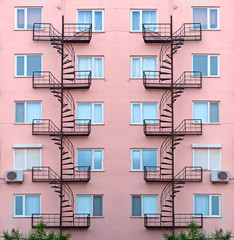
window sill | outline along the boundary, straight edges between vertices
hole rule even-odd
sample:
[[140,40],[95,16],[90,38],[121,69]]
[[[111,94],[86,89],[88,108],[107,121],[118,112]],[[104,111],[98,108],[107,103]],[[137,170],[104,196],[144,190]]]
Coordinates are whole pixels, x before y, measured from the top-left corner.
[[221,123],[202,123],[202,125],[221,125]]
[[202,76],[202,78],[222,78],[219,76]]
[[221,31],[221,29],[202,29],[202,31]]
[[[14,216],[12,217],[17,219],[20,218],[32,218],[32,216]],[[38,218],[36,217],[40,218],[42,216],[34,216],[34,218]]]
[[[106,217],[104,216],[90,216],[90,218],[95,219],[100,219],[98,218],[102,219]],[[80,217],[75,216],[75,218],[79,219],[78,218]],[[76,215],[76,214],[75,213],[75,215]]]
[[[89,170],[92,172],[98,172],[96,173],[101,172],[106,172],[103,170]],[[84,172],[81,170],[82,171],[76,170],[74,171],[79,172]]]
[[28,78],[32,79],[32,76],[13,76],[16,78]]
[[[130,216],[130,218],[137,219],[141,219],[145,217],[143,216]],[[155,218],[159,219],[159,216],[154,216],[156,217],[152,217]]]
[[14,31],[33,31],[33,29],[14,29]]
[[[203,218],[222,218],[222,216],[203,216]],[[200,218],[198,216],[194,216],[194,218]]]
[[[128,172],[134,172],[132,173],[140,172],[142,172],[140,173],[144,172],[144,170],[131,170]],[[159,170],[155,170],[153,171],[148,171],[151,172],[159,172]]]
[[32,125],[32,123],[14,123],[14,125]]

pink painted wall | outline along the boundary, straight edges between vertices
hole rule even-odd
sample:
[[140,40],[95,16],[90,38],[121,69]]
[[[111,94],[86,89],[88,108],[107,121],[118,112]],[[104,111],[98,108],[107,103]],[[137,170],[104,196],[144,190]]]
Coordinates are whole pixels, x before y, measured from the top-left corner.
[[[49,118],[58,124],[60,115],[59,103],[52,95],[48,89],[32,89],[32,78],[14,78],[14,54],[43,53],[43,70],[49,70],[59,78],[60,74],[60,57],[48,42],[32,42],[32,31],[14,31],[14,24],[15,7],[43,6],[43,21],[52,23],[59,31],[61,27],[61,14],[65,14],[65,22],[76,22],[77,9],[103,9],[105,13],[105,33],[94,33],[90,44],[73,44],[76,55],[104,56],[105,68],[104,79],[93,81],[90,90],[71,90],[75,102],[104,102],[104,125],[98,126],[92,126],[92,131],[89,137],[72,137],[71,139],[75,148],[104,148],[104,172],[93,172],[91,181],[86,184],[70,184],[74,194],[104,194],[104,218],[91,218],[91,227],[87,230],[73,230],[73,239],[118,240],[139,239],[161,239],[162,230],[148,230],[144,227],[143,218],[131,218],[131,194],[160,194],[165,184],[149,184],[144,181],[142,172],[131,172],[130,148],[159,148],[164,138],[160,137],[146,137],[143,133],[142,126],[130,126],[130,102],[159,102],[164,90],[145,90],[141,80],[130,80],[130,55],[145,56],[151,55],[159,56],[161,44],[145,44],[140,33],[130,33],[130,9],[158,9],[158,23],[169,22],[171,12],[174,19],[174,31],[185,22],[191,22],[191,7],[195,6],[214,7],[220,7],[220,31],[203,31],[203,40],[199,42],[186,42],[175,56],[175,77],[179,77],[184,70],[192,70],[192,53],[220,54],[220,78],[203,78],[203,89],[187,89],[176,103],[176,123],[180,122],[185,118],[192,118],[192,100],[215,100],[220,101],[220,125],[203,125],[203,136],[188,136],[178,147],[176,151],[176,172],[180,171],[183,167],[192,165],[192,143],[222,143],[222,170],[230,170],[230,177],[233,177],[234,167],[233,135],[234,127],[233,88],[233,78],[234,71],[232,65],[233,38],[234,31],[232,25],[234,18],[233,12],[234,2],[229,0],[224,1],[218,0],[121,0],[117,1],[109,0],[52,0],[10,0],[1,2],[0,12],[2,21],[0,39],[1,76],[0,87],[0,178],[0,210],[0,233],[5,229],[19,228],[24,231],[29,231],[31,227],[31,218],[13,218],[13,194],[41,194],[42,201],[41,205],[42,213],[56,213],[59,209],[59,199],[47,183],[31,183],[31,171],[24,171],[24,184],[6,184],[3,179],[6,170],[13,170],[13,143],[43,143],[42,164],[58,171],[59,167],[59,151],[48,136],[33,136],[31,125],[14,125],[14,101],[42,100],[42,118]],[[176,199],[176,213],[193,213],[193,194],[221,194],[221,218],[204,218],[204,229],[209,232],[216,228],[231,229],[234,234],[232,207],[232,200],[234,196],[232,181],[228,185],[218,184],[213,185],[210,181],[210,172],[206,171],[202,183],[188,183]],[[61,11],[55,7],[61,3]],[[173,10],[174,4],[178,6],[177,10]]]

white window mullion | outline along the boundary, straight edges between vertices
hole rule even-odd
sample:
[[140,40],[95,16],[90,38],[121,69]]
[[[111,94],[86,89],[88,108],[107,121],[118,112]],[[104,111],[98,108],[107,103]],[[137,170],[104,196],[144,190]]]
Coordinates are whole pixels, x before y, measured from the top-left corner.
[[209,216],[212,216],[212,195],[209,195]]
[[141,194],[141,216],[143,216],[143,196]]
[[23,216],[25,216],[25,195],[21,195],[23,196]]
[[95,196],[91,195],[92,197],[92,199],[91,206],[92,204],[91,209],[91,216],[93,216],[93,204],[94,206],[93,202],[94,204],[93,197]]

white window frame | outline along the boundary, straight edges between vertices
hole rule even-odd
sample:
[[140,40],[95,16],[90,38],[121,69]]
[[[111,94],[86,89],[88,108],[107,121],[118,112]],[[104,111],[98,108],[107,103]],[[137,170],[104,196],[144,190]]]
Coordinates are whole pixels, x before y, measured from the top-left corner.
[[[157,104],[157,117],[158,115],[158,103],[156,102],[131,102],[131,124],[134,125],[142,125],[143,123],[143,104],[146,103],[146,104],[148,103]],[[134,123],[132,122],[133,118],[133,104],[140,104],[140,123]]]
[[[150,194],[152,195],[148,194],[142,194],[144,195],[138,194],[131,194],[131,217],[134,218],[139,218],[144,217],[143,212],[143,197],[146,196],[155,196],[157,197],[157,201],[158,203],[157,208],[158,212],[156,213],[155,217],[158,217],[159,211],[159,201],[158,194]],[[133,197],[141,197],[141,216],[133,216],[132,211],[132,201]]]
[[[145,9],[141,10],[135,9],[137,10],[131,9],[130,12],[130,32],[142,32],[142,12],[145,11],[155,11],[156,13],[156,23],[158,23],[158,10],[156,9]],[[132,22],[133,16],[133,12],[140,12],[140,30],[134,30],[133,31],[132,26],[133,20]]]
[[[39,196],[40,200],[40,211],[41,209],[41,194],[14,194],[13,209],[13,216],[16,218],[22,218],[22,217],[26,218],[30,218],[33,216],[26,216],[25,213],[25,198],[27,195],[31,195],[29,196],[34,195]],[[21,197],[22,195],[23,199],[23,215],[16,215],[16,209],[15,205],[16,207],[16,202],[15,197],[19,197],[17,196]],[[40,217],[40,215],[37,215],[37,217]]]
[[[215,78],[220,77],[220,55],[216,54],[194,54],[191,56],[203,56],[207,56],[207,68],[208,66],[207,72],[207,76],[201,76],[204,78]],[[217,57],[217,75],[211,75],[210,70],[210,58],[212,57]],[[193,64],[193,57],[192,58],[192,69],[194,65]]]
[[[92,214],[90,214],[90,217],[95,218],[105,217],[104,216],[104,195],[102,194],[95,194],[91,195],[87,194],[88,195],[84,194],[77,194],[76,197],[76,212],[79,214],[77,211],[77,197],[82,196],[91,196],[92,202]],[[93,202],[94,204],[93,199],[93,198],[97,196],[100,197],[101,195],[102,199],[102,216],[93,216],[93,209],[94,211],[93,206]],[[76,216],[78,217],[77,214]]]
[[[193,22],[193,17],[194,19],[193,13],[193,9],[198,8],[206,8],[207,10],[207,29],[201,29],[204,31],[208,30],[209,31],[215,31],[220,30],[220,8],[212,7],[214,8],[200,7],[192,7],[192,24]],[[210,11],[213,10],[217,10],[217,28],[210,28]]]
[[[98,171],[96,172],[100,171],[104,171],[104,149],[90,149],[92,148],[88,149],[82,148],[83,149],[78,148],[80,149],[77,149],[77,165],[79,168],[78,163],[78,151],[81,150],[91,150],[92,152],[92,162],[91,171],[95,172]],[[94,152],[97,150],[102,152],[102,169],[94,169]]]
[[[40,152],[40,166],[42,166],[42,147],[29,147],[29,144],[25,144],[28,146],[26,147],[14,147],[13,145],[13,169],[15,170],[19,170],[30,171],[33,169],[26,169],[27,163],[27,150],[30,149],[38,149]],[[24,150],[24,169],[16,169],[15,164],[16,159],[15,155],[15,151],[20,149],[20,150]]]
[[[221,208],[221,195],[217,194],[194,194],[193,197],[193,212],[195,213],[195,196],[199,195],[202,196],[209,196],[209,215],[205,216],[207,215],[203,215],[203,217],[210,218],[222,217],[221,216],[222,211]],[[214,196],[218,196],[219,198],[219,215],[211,215],[212,211],[212,197]],[[195,215],[194,215],[194,217],[198,217]]]
[[[212,124],[210,125],[215,124],[220,124],[220,102],[218,101],[193,101],[193,116],[194,114],[194,103],[202,102],[204,103],[208,103],[208,108],[207,112],[208,116],[208,122],[206,123],[201,122],[203,123],[201,124]],[[219,122],[210,122],[210,103],[217,103],[218,105],[218,109],[219,113],[218,111]]]
[[[40,55],[41,57],[41,71],[43,71],[43,56],[42,54],[38,54],[34,53],[36,54],[16,54],[15,57],[15,77],[20,78],[24,77],[23,78],[27,77],[32,78],[32,76],[28,76],[27,73],[27,56],[33,55],[31,56]],[[24,57],[24,75],[17,75],[17,57]]]
[[[77,14],[76,18],[78,22],[78,19],[79,11],[92,11],[92,32],[104,32],[104,10],[100,10],[96,9],[95,10],[89,9],[77,9]],[[102,30],[96,30],[94,29],[95,25],[95,12],[102,12]]]
[[[85,58],[83,57],[87,58],[91,58],[92,63],[92,67],[91,71],[92,75],[91,73],[93,79],[103,79],[104,77],[104,57],[102,56],[98,57],[100,56],[78,56],[77,59],[77,69],[78,67],[78,59],[81,58]],[[102,61],[102,76],[100,77],[95,77],[94,74],[94,65],[95,59],[101,59]]]
[[195,164],[195,150],[200,149],[207,150],[208,152],[208,157],[207,162],[208,162],[207,166],[208,164],[208,169],[202,169],[206,171],[211,171],[210,166],[210,151],[214,149],[217,150],[219,150],[219,169],[215,169],[217,170],[221,170],[221,148],[213,147],[193,147],[193,166],[196,167]]
[[[33,123],[26,122],[27,105],[27,103],[32,102],[37,102],[41,103],[41,117],[42,115],[42,101],[15,101],[14,104],[14,124],[31,124]],[[24,120],[26,121],[22,122],[16,122],[16,104],[19,103],[24,103]]]
[[[40,8],[41,10],[41,18],[43,23],[43,8],[41,7],[28,7],[24,8],[20,7],[16,7],[15,10],[15,30],[19,30],[17,31],[22,30],[33,31],[33,29],[27,29],[27,9],[30,8]],[[24,28],[17,28],[17,10],[24,10]]]
[[[134,79],[142,79],[143,77],[143,58],[148,58],[146,57],[151,58],[155,58],[156,60],[156,72],[157,70],[157,56],[131,56],[131,78]],[[140,77],[133,77],[133,59],[140,59]]]
[[[90,103],[92,106],[92,115],[91,124],[94,125],[103,125],[104,123],[104,103],[102,102],[77,102],[77,104],[88,103]],[[93,123],[94,119],[94,105],[97,104],[101,104],[102,106],[102,118],[103,122],[101,123]],[[77,105],[77,111],[76,111],[78,114],[78,107]]]
[[[156,167],[158,168],[154,171],[158,171],[159,170],[158,167],[158,149],[154,148],[141,149],[137,149],[133,148],[135,149],[131,149],[131,171],[135,171],[133,172],[138,171],[136,172],[140,171],[140,172],[144,171],[143,166],[143,159],[142,154],[143,150],[152,150],[156,151],[157,160],[156,165],[157,163]],[[133,151],[140,151],[140,169],[133,169]]]

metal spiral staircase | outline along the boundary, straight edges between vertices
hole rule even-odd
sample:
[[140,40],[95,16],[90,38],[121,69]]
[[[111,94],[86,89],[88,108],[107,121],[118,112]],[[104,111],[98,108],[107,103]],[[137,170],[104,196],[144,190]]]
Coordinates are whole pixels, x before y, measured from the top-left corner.
[[176,128],[174,120],[174,105],[176,101],[182,94],[186,88],[202,88],[202,76],[201,72],[193,71],[184,71],[179,78],[174,81],[174,75],[173,71],[174,63],[174,56],[178,50],[184,45],[185,41],[201,41],[202,38],[201,25],[197,23],[184,23],[177,31],[173,33],[172,18],[171,16],[171,22],[167,24],[143,24],[143,38],[146,43],[163,43],[160,53],[160,71],[143,71],[143,84],[146,89],[164,89],[165,91],[161,99],[159,109],[160,115],[160,119],[144,119],[143,124],[143,129],[146,136],[164,136],[166,137],[161,146],[160,151],[160,166],[156,167],[144,166],[144,180],[147,182],[165,182],[167,183],[162,192],[160,200],[161,210],[161,214],[144,214],[144,226],[147,228],[186,228],[193,219],[197,223],[199,227],[203,227],[203,218],[202,214],[179,214],[175,213],[175,200],[176,194],[180,192],[186,182],[202,182],[202,168],[186,166],[179,173],[175,174],[175,160],[174,151],[186,135],[202,135],[202,121],[199,119],[184,119]]
[[60,174],[57,173],[48,166],[43,166],[33,167],[32,172],[32,182],[48,182],[58,195],[60,200],[60,209],[59,213],[53,214],[45,213],[32,215],[32,227],[35,227],[42,219],[47,225],[47,227],[58,228],[62,231],[63,228],[88,228],[90,225],[90,214],[77,214],[74,210],[74,195],[68,183],[73,182],[88,182],[91,178],[91,170],[89,166],[78,167],[74,165],[74,148],[69,136],[89,136],[91,129],[91,119],[75,119],[75,103],[70,91],[74,89],[89,89],[91,82],[91,71],[75,71],[75,53],[71,43],[89,43],[92,37],[91,24],[65,24],[62,16],[62,32],[57,31],[52,24],[46,23],[35,23],[33,27],[33,41],[49,41],[61,56],[61,82],[49,71],[37,71],[33,72],[33,88],[49,88],[51,92],[58,100],[61,107],[60,126],[57,126],[54,122],[49,119],[34,119],[32,125],[32,135],[46,135],[51,136],[51,138],[58,147],[60,151]]

